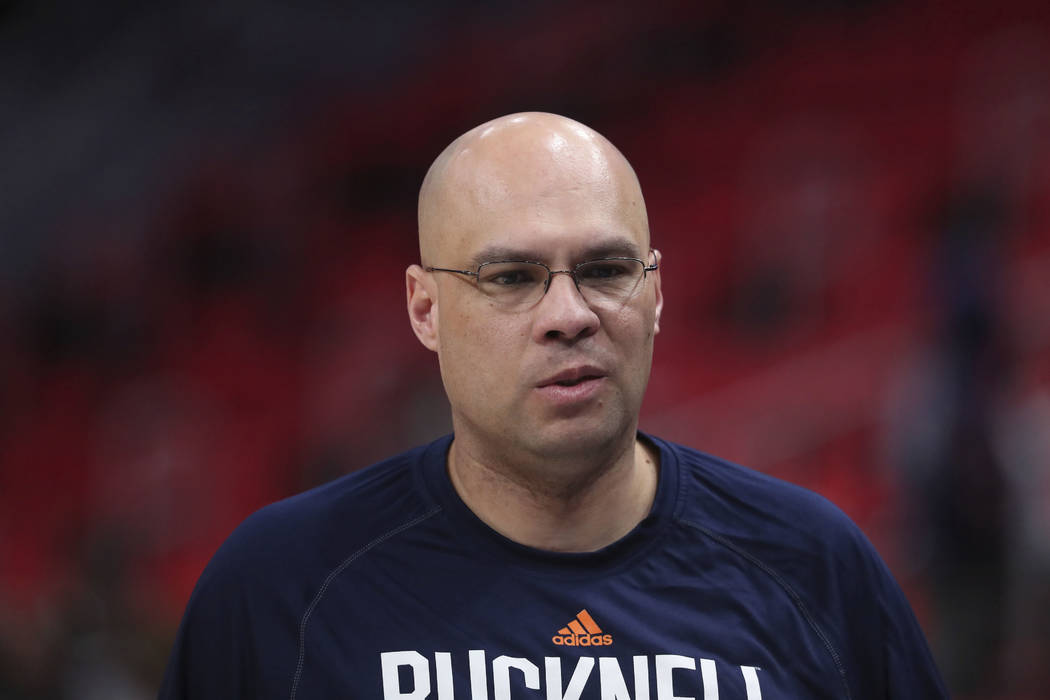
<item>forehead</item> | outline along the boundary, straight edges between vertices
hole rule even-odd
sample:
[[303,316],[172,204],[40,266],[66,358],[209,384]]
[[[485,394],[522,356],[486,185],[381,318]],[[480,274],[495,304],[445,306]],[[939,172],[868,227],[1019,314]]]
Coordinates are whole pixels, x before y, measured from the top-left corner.
[[446,173],[443,212],[439,223],[442,254],[473,262],[500,259],[536,259],[548,262],[611,255],[644,256],[648,249],[648,227],[644,204],[634,173],[620,154],[603,140],[594,139],[590,134],[554,132],[523,138],[503,138],[487,142],[485,133],[451,157]]
[[645,253],[636,241],[625,237],[596,235],[579,240],[572,240],[566,237],[547,245],[528,240],[509,244],[491,242],[484,244],[467,257],[467,261],[474,267],[487,262],[510,260],[520,260],[544,262],[549,264],[556,263],[558,258],[564,258],[566,264],[608,257],[626,257],[645,258]]

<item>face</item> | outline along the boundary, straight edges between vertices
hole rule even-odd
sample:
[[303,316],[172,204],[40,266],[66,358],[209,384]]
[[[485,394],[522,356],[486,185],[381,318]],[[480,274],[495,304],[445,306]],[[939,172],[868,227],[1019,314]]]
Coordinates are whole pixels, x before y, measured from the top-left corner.
[[[419,338],[438,353],[443,381],[451,404],[456,437],[492,459],[543,458],[591,453],[625,441],[633,443],[641,402],[648,380],[662,299],[658,272],[649,272],[632,295],[624,301],[587,303],[568,275],[555,275],[545,296],[532,307],[510,312],[479,291],[473,278],[452,273],[426,272],[414,265],[408,275],[410,317]],[[602,138],[573,122],[525,123],[480,133],[445,164],[437,200],[421,204],[421,236],[434,236],[421,244],[425,265],[474,270],[482,262],[511,259],[542,261],[555,270],[565,270],[587,260],[609,256],[634,256],[652,264],[659,254],[649,252],[648,228],[643,200],[632,170]]]

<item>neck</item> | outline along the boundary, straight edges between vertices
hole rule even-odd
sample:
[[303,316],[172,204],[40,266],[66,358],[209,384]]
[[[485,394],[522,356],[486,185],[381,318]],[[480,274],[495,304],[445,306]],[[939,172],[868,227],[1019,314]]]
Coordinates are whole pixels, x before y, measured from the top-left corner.
[[630,532],[650,511],[655,495],[658,477],[658,459],[653,449],[635,439],[609,454],[585,464],[578,458],[558,469],[547,459],[543,465],[508,464],[488,458],[457,437],[449,450],[448,469],[454,488],[465,503],[482,521],[505,536],[521,544],[550,551],[579,552],[594,551],[614,542]]

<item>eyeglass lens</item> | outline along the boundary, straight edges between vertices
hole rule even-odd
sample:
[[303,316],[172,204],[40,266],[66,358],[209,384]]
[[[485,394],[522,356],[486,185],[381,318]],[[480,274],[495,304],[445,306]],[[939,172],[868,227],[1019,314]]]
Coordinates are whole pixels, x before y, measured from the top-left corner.
[[[480,291],[502,305],[511,306],[524,306],[538,302],[545,292],[552,274],[547,267],[538,263],[514,261],[484,263],[479,267],[477,278]],[[592,303],[607,301],[624,301],[634,293],[644,276],[644,264],[637,260],[629,259],[602,259],[583,263],[574,268],[573,275],[577,286],[586,300]]]

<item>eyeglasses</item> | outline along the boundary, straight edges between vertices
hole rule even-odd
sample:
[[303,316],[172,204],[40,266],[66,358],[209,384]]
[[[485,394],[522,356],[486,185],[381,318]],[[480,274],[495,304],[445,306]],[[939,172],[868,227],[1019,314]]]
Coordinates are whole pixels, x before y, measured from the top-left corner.
[[429,272],[439,271],[459,274],[476,278],[479,291],[498,305],[511,310],[526,309],[539,302],[548,290],[554,275],[566,274],[571,276],[576,287],[589,304],[622,303],[635,294],[645,278],[647,272],[657,270],[658,264],[648,265],[641,259],[630,257],[609,257],[582,262],[568,270],[553,270],[542,262],[513,260],[484,262],[475,271],[432,267],[425,268]]

